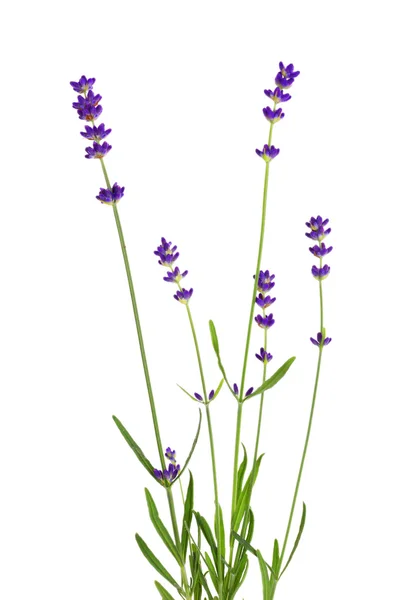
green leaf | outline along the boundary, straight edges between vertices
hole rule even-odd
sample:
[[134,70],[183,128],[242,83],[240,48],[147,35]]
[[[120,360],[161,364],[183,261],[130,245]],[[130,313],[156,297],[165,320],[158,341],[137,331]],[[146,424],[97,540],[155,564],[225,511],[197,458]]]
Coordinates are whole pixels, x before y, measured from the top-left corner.
[[218,578],[216,570],[212,561],[211,558],[207,552],[205,552],[205,560],[211,579],[216,590],[218,590],[219,585],[218,584]]
[[255,525],[254,514],[250,507],[249,512],[249,521],[247,533],[246,537],[246,541],[249,543],[252,541],[254,530]]
[[183,590],[170,574],[168,570],[164,567],[149,548],[142,538],[137,534],[136,534],[135,538],[143,554],[156,571],[160,574],[172,585],[181,593]]
[[213,347],[217,357],[219,367],[225,381],[228,387],[232,394],[236,397],[233,390],[228,381],[225,370],[222,364],[220,356],[219,344],[217,335],[216,330],[214,324],[212,320],[210,320],[209,325]]
[[181,567],[185,563],[183,563],[178,550],[175,545],[173,540],[167,529],[160,518],[156,505],[148,489],[145,490],[146,499],[150,518],[157,532],[168,549]]
[[136,443],[131,436],[116,416],[112,416],[113,419],[124,438],[128,444],[135,454],[138,459],[145,468],[152,476],[152,477],[156,479],[154,475],[154,467],[146,457],[140,447]]
[[234,531],[238,530],[244,514],[249,504],[250,499],[253,487],[257,479],[258,474],[261,462],[264,455],[263,453],[257,460],[255,464],[248,477],[244,487],[238,499],[237,505],[233,520],[232,528]]
[[275,539],[274,542],[273,554],[272,567],[275,572],[278,572],[279,561],[280,557],[279,552],[279,544],[277,539]]
[[263,591],[263,600],[270,600],[270,595],[271,587],[267,569],[266,564],[262,556],[261,552],[257,549],[257,555],[261,574]]
[[[240,536],[237,532],[233,531],[232,530],[232,534],[235,539],[249,552],[255,556],[259,556],[257,554],[257,550],[252,546],[251,546],[249,542]],[[277,578],[276,573],[272,567],[266,561],[265,563],[266,565],[271,572],[274,577]]]
[[155,585],[162,598],[162,600],[175,600],[171,594],[162,586],[159,582],[155,581]]
[[190,478],[188,486],[187,491],[184,507],[184,514],[183,518],[181,540],[183,560],[185,563],[186,559],[189,537],[189,533],[192,520],[193,513],[194,499],[194,483],[191,471],[189,471]]
[[211,401],[214,401],[218,395],[222,388],[224,383],[224,378],[222,378],[218,386],[215,391],[214,395]]
[[303,507],[301,520],[298,534],[295,541],[292,551],[286,564],[280,575],[280,577],[281,577],[291,561],[300,541],[304,528],[306,520],[306,506],[304,502],[303,503]]
[[234,575],[234,582],[232,588],[230,592],[230,597],[234,597],[243,583],[246,577],[249,566],[248,555],[244,554]]
[[181,386],[178,384],[176,385],[187,395],[195,402],[198,404],[199,404],[199,400],[198,400],[186,390]]
[[238,472],[237,485],[237,498],[239,497],[242,490],[243,480],[247,466],[247,452],[245,447],[243,443],[242,445],[244,453],[244,456],[239,468]]
[[218,531],[217,509],[215,513],[214,525],[214,529],[218,545],[220,549],[221,555],[224,560],[225,556],[225,531],[224,527],[223,514],[221,506],[219,504],[219,529]]
[[284,376],[287,372],[293,363],[296,357],[292,357],[285,362],[277,371],[249,396],[247,396],[245,400],[247,400],[253,397],[262,393],[276,385]]
[[217,546],[211,529],[205,518],[201,516],[199,512],[194,512],[195,517],[198,524],[206,540],[209,545],[214,559],[215,565],[219,564],[218,563],[218,559]]
[[172,483],[171,485],[172,485],[180,478],[187,467],[197,444],[201,428],[202,418],[202,413],[200,409],[199,410],[199,421],[197,431],[190,451],[186,461],[183,467],[180,471],[178,475]]

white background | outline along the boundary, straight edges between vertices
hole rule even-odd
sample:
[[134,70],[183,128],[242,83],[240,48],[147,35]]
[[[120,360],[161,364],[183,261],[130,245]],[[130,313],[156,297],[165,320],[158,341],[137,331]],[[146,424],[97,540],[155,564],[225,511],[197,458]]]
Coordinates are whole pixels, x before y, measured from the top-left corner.
[[[282,541],[307,421],[317,354],[308,339],[318,331],[318,293],[303,223],[316,213],[331,218],[331,274],[324,285],[327,329],[334,341],[325,352],[314,428],[299,499],[308,502],[308,520],[300,548],[278,588],[278,600],[398,599],[399,520],[398,261],[398,44],[394,2],[317,1],[247,2],[115,2],[17,2],[3,10],[1,46],[1,367],[0,457],[1,467],[0,596],[6,600],[65,600],[156,599],[155,574],[137,549],[133,534],[138,530],[161,557],[166,557],[147,519],[143,487],[150,486],[166,519],[165,497],[138,463],[113,424],[111,414],[119,416],[155,464],[157,457],[126,282],[112,211],[94,198],[103,182],[99,162],[85,160],[82,124],[70,106],[76,97],[68,83],[84,74],[96,77],[104,111],[100,121],[113,129],[107,166],[112,180],[127,188],[120,210],[133,269],[164,442],[178,450],[181,460],[187,455],[196,426],[197,409],[174,384],[201,391],[185,310],[172,298],[173,286],[165,283],[153,252],[162,234],[180,245],[179,266],[190,270],[186,283],[196,289],[191,303],[203,353],[209,389],[220,379],[208,335],[207,320],[212,317],[217,324],[224,362],[232,382],[239,379],[258,237],[264,165],[253,151],[267,142],[268,125],[260,110],[268,104],[262,90],[272,86],[279,59],[302,70],[285,107],[286,118],[274,129],[274,142],[282,151],[272,166],[263,267],[276,273],[275,324],[269,336],[274,369],[292,354],[298,359],[283,382],[268,395],[260,450],[266,453],[256,493],[257,546],[270,558],[274,536]],[[229,508],[235,415],[234,401],[225,393],[212,405],[222,501]],[[191,467],[196,477],[196,507],[209,518],[212,513],[211,472],[205,427]],[[261,345],[262,331],[254,328],[247,386],[259,383],[261,366],[253,356]],[[243,439],[250,449],[254,439],[257,401],[245,406]],[[254,560],[240,598],[261,598],[260,576]]]

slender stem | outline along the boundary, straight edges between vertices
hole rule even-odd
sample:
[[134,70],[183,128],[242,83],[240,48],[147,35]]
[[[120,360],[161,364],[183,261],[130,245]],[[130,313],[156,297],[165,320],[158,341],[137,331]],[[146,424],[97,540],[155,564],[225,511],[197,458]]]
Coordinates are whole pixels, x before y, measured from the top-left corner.
[[[166,468],[165,458],[161,438],[156,409],[155,403],[148,366],[143,337],[136,298],[133,283],[130,265],[127,253],[126,246],[121,223],[119,216],[117,205],[113,203],[113,210],[123,256],[131,299],[140,350],[150,405],[157,446],[161,465],[163,470]],[[172,490],[169,486],[166,490],[169,506],[171,519],[176,545],[182,557],[182,549],[173,497]],[[192,596],[184,564],[182,565],[181,572],[183,583],[185,590],[186,599],[191,600]],[[103,159],[100,159],[101,166],[108,189],[111,189],[111,185]]]
[[[324,336],[323,329],[323,302],[322,281],[319,279],[319,294],[320,316],[320,323],[322,339],[319,349],[319,352],[315,379],[311,406],[307,430],[302,456],[299,469],[291,507],[283,545],[278,565],[277,572],[278,579],[281,570],[290,532],[298,495],[300,485],[310,437],[312,427],[319,380],[322,357]],[[277,580],[275,580],[272,587],[271,600],[273,600],[277,584]],[[322,267],[322,256],[320,259],[320,267]]]
[[[206,412],[211,456],[213,477],[214,492],[216,516],[216,521],[218,536],[217,552],[219,579],[219,596],[220,600],[223,600],[223,568],[221,550],[221,545],[219,541],[219,533],[221,530],[218,487],[218,485],[214,440],[210,410],[208,402],[207,390],[201,356],[195,328],[189,304],[186,304],[186,307],[193,338],[196,352],[200,375]],[[178,284],[179,288],[181,289],[179,282]]]

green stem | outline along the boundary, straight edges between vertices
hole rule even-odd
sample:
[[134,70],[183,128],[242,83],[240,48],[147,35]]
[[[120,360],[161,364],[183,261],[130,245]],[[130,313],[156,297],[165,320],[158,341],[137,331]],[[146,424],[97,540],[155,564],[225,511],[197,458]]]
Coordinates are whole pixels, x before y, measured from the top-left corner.
[[[322,357],[324,336],[323,329],[324,329],[323,320],[323,302],[322,281],[319,279],[319,294],[320,316],[320,324],[322,337],[322,341],[320,345],[315,379],[311,406],[307,430],[302,456],[299,469],[291,507],[283,545],[278,565],[277,571],[278,579],[281,570],[290,532],[298,495],[305,461],[312,427],[319,380]],[[273,600],[277,583],[277,579],[273,583],[271,598]],[[320,269],[322,266],[322,256],[320,259]]]
[[[125,266],[138,338],[143,367],[149,399],[157,446],[161,465],[163,470],[166,468],[165,458],[161,438],[154,398],[148,366],[144,343],[136,298],[129,261],[127,253],[125,241],[117,206],[114,202],[113,210]],[[173,497],[171,487],[166,489],[175,541],[178,551],[182,556],[182,550]],[[181,568],[182,578],[185,590],[186,599],[191,600],[192,597],[184,564]],[[100,159],[101,166],[108,189],[112,188],[103,159]]]
[[[216,521],[218,536],[217,552],[218,566],[219,596],[220,600],[223,600],[223,567],[221,551],[221,544],[219,540],[219,533],[221,530],[219,503],[218,484],[216,464],[215,450],[211,416],[208,400],[207,390],[201,356],[195,328],[189,304],[187,302],[186,307],[195,347],[199,369],[206,412],[211,456],[215,504],[216,516]],[[178,286],[181,291],[181,289],[179,282]]]

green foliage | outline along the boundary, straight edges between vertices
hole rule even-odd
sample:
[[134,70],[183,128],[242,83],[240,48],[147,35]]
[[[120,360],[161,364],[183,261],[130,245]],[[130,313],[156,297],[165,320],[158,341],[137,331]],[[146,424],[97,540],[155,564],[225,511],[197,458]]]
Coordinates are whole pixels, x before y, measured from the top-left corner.
[[175,600],[171,594],[162,586],[159,582],[155,581],[155,585],[162,598],[162,600]]
[[167,529],[160,518],[156,505],[148,489],[145,490],[146,499],[150,518],[157,532],[164,543],[168,549],[174,557],[180,566],[184,566],[182,560],[178,550],[172,538]]
[[149,548],[142,538],[137,533],[135,537],[140,549],[145,557],[157,572],[162,575],[165,579],[179,591],[179,593],[183,592],[181,587],[174,579],[166,568],[162,564],[153,553]]
[[260,466],[264,454],[262,454],[257,460],[247,479],[245,484],[238,498],[237,505],[235,512],[232,519],[232,528],[234,531],[238,531],[240,524],[247,509],[249,505],[252,488],[255,483],[256,482]]
[[266,564],[260,551],[257,549],[257,555],[261,574],[263,593],[263,600],[270,600],[271,587],[271,583],[269,578],[267,569]]
[[190,528],[192,520],[193,513],[194,499],[194,483],[191,471],[189,471],[190,478],[187,491],[186,496],[184,507],[184,511],[182,527],[181,539],[181,543],[183,560],[186,561],[187,550],[188,548],[189,536]]
[[184,464],[183,468],[180,470],[179,474],[176,478],[172,484],[172,485],[180,478],[187,467],[189,463],[195,449],[198,441],[201,428],[202,420],[202,413],[200,409],[199,410],[199,421],[198,426],[194,440],[190,451],[186,461]]
[[296,357],[292,357],[285,362],[278,370],[249,396],[247,396],[245,400],[247,400],[253,397],[262,393],[276,385],[284,376],[287,372],[293,363]]
[[304,502],[303,503],[303,507],[301,520],[297,537],[296,538],[292,551],[286,564],[280,575],[280,577],[281,577],[291,561],[298,546],[303,532],[306,520],[306,506]]
[[140,447],[138,446],[129,433],[116,416],[112,416],[113,419],[124,438],[128,444],[135,454],[138,459],[148,472],[150,473],[152,477],[156,479],[154,475],[154,467],[146,457]]
[[226,373],[221,361],[220,354],[219,343],[217,335],[215,326],[212,320],[210,320],[209,325],[212,342],[213,347],[217,357],[218,365],[225,381],[228,387],[232,394],[236,397],[231,387],[227,378]]

